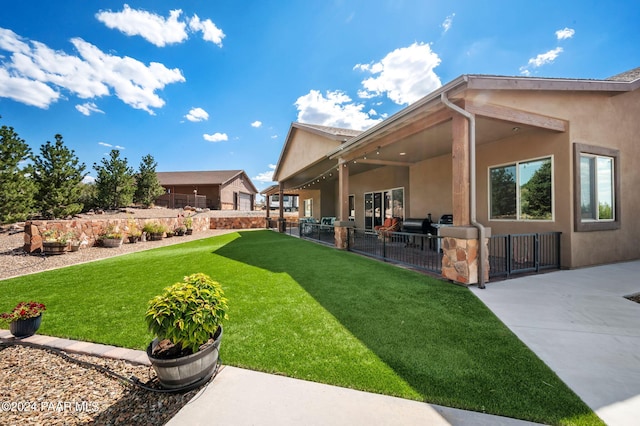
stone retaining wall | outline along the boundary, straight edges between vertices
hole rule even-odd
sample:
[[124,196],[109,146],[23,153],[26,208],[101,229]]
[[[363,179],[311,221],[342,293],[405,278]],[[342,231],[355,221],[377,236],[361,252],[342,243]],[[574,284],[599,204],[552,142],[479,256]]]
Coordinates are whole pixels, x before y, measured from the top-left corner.
[[210,217],[210,229],[246,229],[267,228],[267,223],[266,218],[263,216],[251,216],[247,217]]
[[[122,219],[104,219],[97,216],[93,219],[52,220],[48,221],[44,220],[26,221],[24,231],[24,251],[31,253],[42,249],[42,235],[45,231],[54,229],[65,233],[69,232],[75,235],[74,239],[84,242],[89,247],[95,245],[96,241],[106,230],[110,226],[116,226],[126,235],[129,225],[134,221],[138,229],[142,229],[147,222],[158,222],[164,225],[171,230],[183,225],[184,221],[183,217],[167,218],[144,218]],[[206,230],[210,228],[210,224],[209,217],[198,217],[197,215],[193,217],[193,227],[194,232]]]

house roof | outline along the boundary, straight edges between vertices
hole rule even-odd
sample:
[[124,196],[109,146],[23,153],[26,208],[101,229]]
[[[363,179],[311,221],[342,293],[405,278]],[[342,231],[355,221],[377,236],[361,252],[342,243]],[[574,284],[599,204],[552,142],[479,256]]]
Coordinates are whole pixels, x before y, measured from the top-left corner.
[[222,170],[220,171],[187,171],[165,172],[157,172],[158,179],[161,185],[165,186],[172,185],[224,185],[241,176],[244,178],[254,193],[258,192],[254,185],[243,170]]
[[631,82],[640,79],[640,67],[637,67],[637,68],[624,72],[608,78],[607,80],[620,81]]

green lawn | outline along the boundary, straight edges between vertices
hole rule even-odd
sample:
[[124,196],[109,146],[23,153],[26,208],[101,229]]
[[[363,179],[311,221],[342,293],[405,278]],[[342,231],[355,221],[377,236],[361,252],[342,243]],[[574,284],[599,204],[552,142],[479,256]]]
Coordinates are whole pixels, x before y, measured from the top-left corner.
[[205,272],[221,283],[228,298],[230,320],[226,322],[221,357],[225,364],[433,403],[552,424],[590,425],[603,424],[592,412],[467,289],[408,270],[269,231],[254,231],[234,233],[23,277],[0,281],[0,311],[10,310],[20,300],[39,300],[48,306],[39,333],[140,349],[144,349],[152,337],[145,329],[144,316],[147,300],[189,273]]

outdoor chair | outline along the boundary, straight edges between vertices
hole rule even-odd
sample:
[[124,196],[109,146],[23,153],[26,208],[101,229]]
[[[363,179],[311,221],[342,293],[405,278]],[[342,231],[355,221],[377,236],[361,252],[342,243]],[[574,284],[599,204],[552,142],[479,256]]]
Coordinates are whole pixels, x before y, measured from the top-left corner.
[[401,223],[399,218],[395,217],[391,218],[386,218],[382,226],[377,226],[373,228],[378,234],[379,239],[389,238],[393,232],[397,232],[400,228]]

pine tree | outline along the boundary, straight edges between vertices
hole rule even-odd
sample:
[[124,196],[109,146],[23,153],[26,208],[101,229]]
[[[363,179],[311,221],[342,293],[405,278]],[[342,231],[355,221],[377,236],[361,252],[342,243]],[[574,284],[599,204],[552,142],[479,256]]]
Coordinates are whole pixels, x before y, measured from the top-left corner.
[[66,218],[82,211],[83,205],[79,200],[81,193],[80,184],[85,175],[84,171],[86,167],[84,163],[80,163],[74,152],[66,147],[60,134],[55,134],[55,145],[48,141],[40,147],[40,156],[33,156],[33,163],[34,173],[33,178],[37,188],[36,199],[36,206],[44,217],[48,219],[57,218]]
[[0,129],[0,223],[7,223],[24,220],[32,213],[34,185],[30,175],[30,167],[21,165],[29,158],[31,150],[24,140],[20,138],[13,128],[3,125]]
[[134,197],[134,201],[141,204],[145,207],[150,207],[158,196],[164,193],[164,189],[160,184],[157,177],[156,170],[157,164],[152,156],[149,154],[142,158],[136,178],[136,191]]
[[93,167],[97,173],[96,181],[97,201],[98,205],[103,208],[110,208],[115,209],[121,207],[125,207],[132,203],[135,189],[134,176],[134,172],[132,168],[128,166],[127,158],[121,159],[119,151],[114,149],[109,153],[109,159],[102,158],[100,165],[94,163]]

